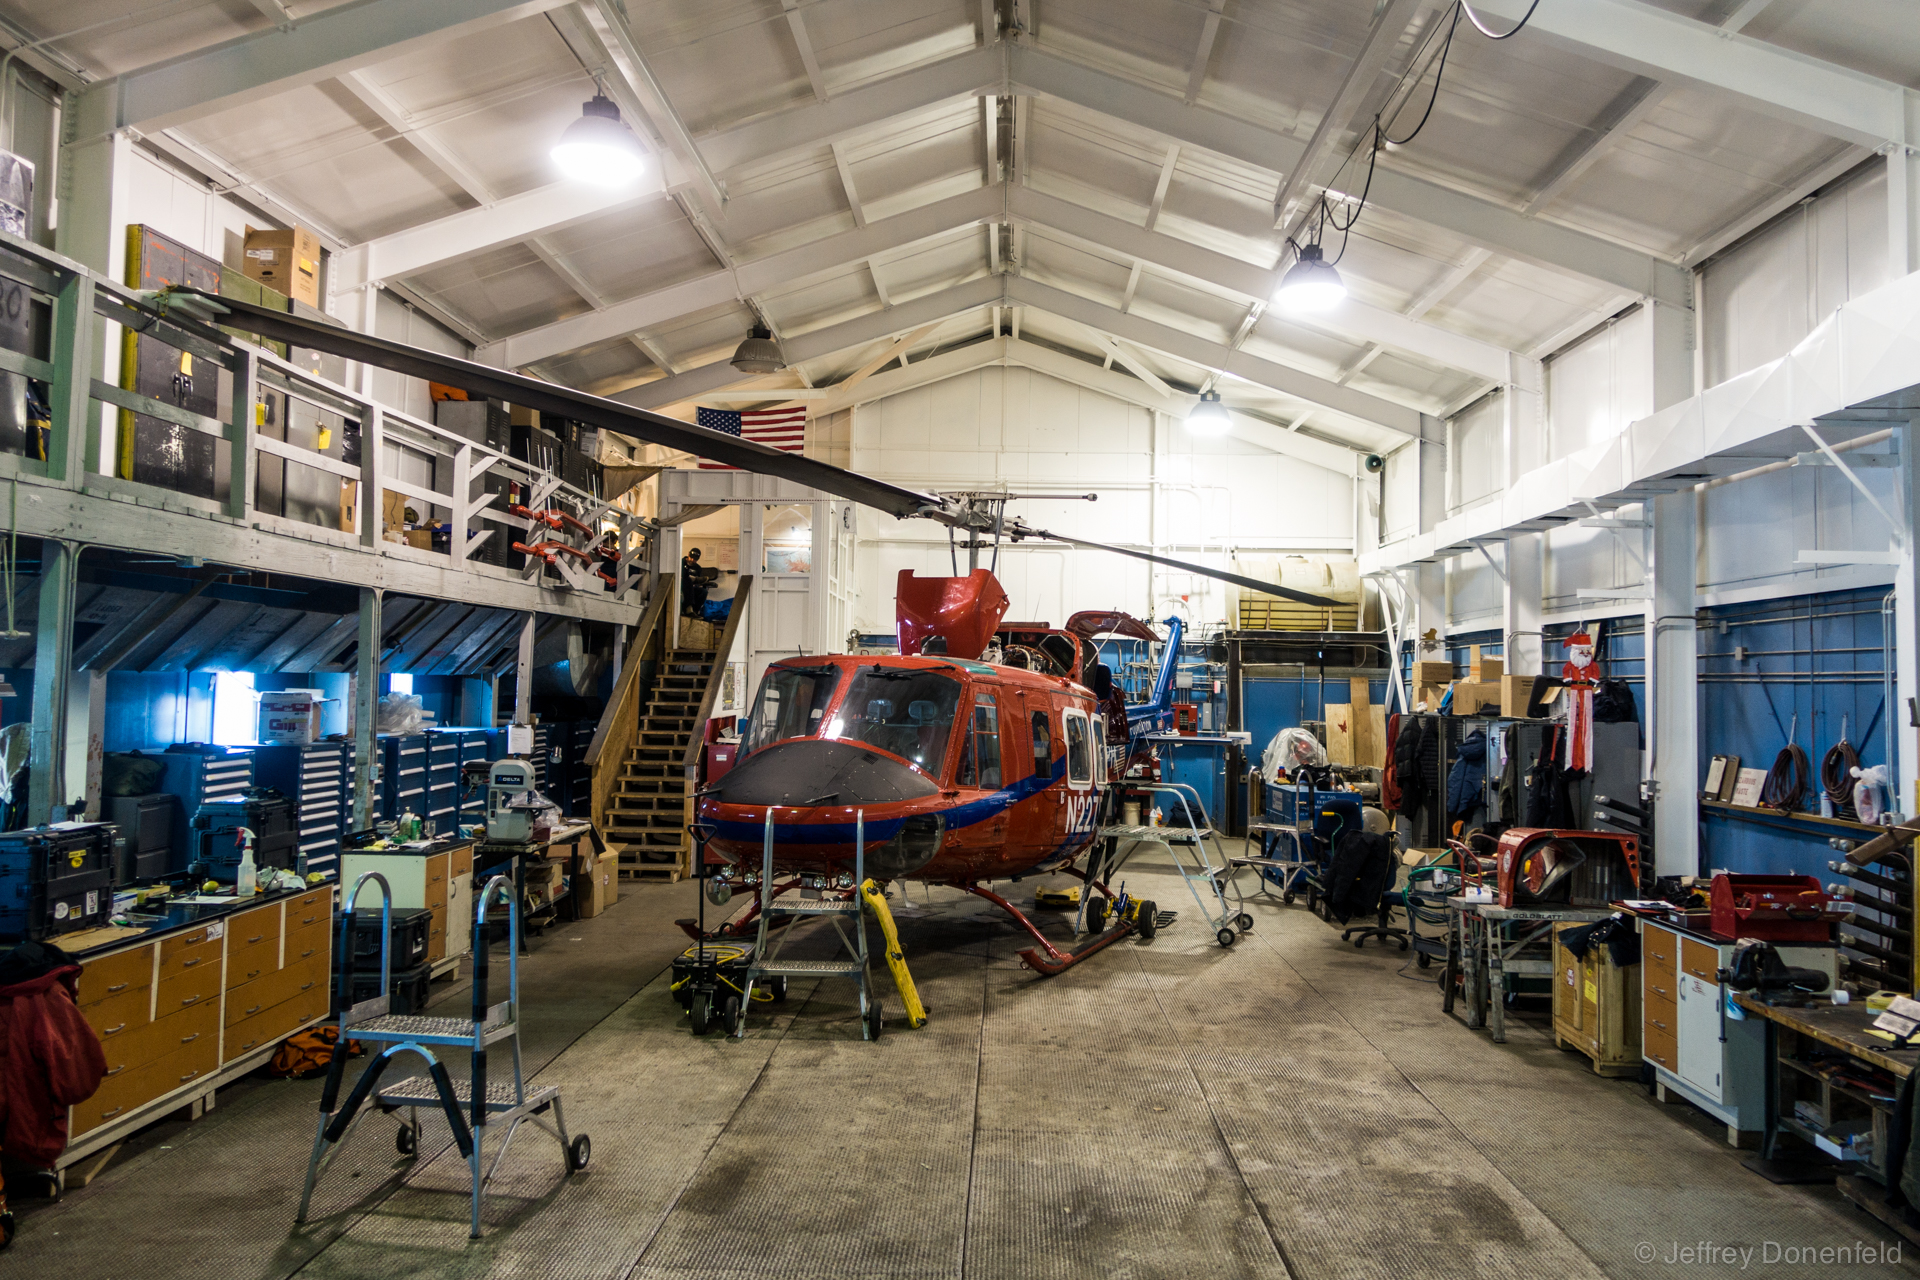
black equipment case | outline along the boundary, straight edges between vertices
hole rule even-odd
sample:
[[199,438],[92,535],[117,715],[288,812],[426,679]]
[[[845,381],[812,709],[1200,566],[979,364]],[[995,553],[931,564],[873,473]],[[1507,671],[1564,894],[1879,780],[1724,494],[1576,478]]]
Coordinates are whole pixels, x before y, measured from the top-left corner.
[[[390,968],[395,974],[427,962],[433,913],[430,908],[393,910],[391,914],[391,942],[388,955]],[[356,976],[363,973],[377,974],[381,955],[381,912],[374,907],[356,912],[354,951]]]
[[38,940],[105,925],[111,915],[114,880],[116,827],[107,823],[73,823],[0,833],[0,940]]
[[254,860],[257,869],[280,868],[297,870],[299,838],[292,802],[282,793],[271,788],[251,787],[239,798],[206,803],[194,815],[195,872],[225,883],[236,881],[241,852],[236,836],[242,826],[254,832]]

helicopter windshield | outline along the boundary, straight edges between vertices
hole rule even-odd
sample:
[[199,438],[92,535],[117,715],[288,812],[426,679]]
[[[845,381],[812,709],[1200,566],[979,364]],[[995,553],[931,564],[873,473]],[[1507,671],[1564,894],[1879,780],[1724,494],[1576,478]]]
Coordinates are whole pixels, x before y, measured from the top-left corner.
[[839,666],[827,664],[807,667],[774,666],[767,669],[755,701],[741,753],[742,759],[765,746],[791,738],[816,736],[820,731],[826,710],[844,675]]
[[873,666],[857,671],[825,737],[864,742],[908,761],[936,779],[940,777],[961,692],[960,682],[941,672]]

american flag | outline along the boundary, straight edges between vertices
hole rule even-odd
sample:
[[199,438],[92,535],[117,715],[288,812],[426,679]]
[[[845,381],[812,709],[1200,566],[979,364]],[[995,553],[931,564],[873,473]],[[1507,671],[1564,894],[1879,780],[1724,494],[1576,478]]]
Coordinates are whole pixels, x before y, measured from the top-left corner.
[[[783,451],[798,454],[803,453],[806,421],[806,406],[787,408],[744,411],[736,411],[699,407],[696,414],[696,425],[764,444]],[[701,469],[735,469],[703,458],[699,464]]]

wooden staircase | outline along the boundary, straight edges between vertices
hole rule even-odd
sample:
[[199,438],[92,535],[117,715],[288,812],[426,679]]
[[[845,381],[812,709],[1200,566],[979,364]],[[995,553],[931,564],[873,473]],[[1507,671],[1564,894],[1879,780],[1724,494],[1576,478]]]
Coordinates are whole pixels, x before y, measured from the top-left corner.
[[642,711],[635,740],[627,754],[602,817],[604,839],[620,848],[619,867],[623,874],[678,880],[689,873],[686,856],[694,783],[688,779],[684,760],[702,722],[701,704],[719,655],[714,650],[672,650],[656,673],[650,698]]

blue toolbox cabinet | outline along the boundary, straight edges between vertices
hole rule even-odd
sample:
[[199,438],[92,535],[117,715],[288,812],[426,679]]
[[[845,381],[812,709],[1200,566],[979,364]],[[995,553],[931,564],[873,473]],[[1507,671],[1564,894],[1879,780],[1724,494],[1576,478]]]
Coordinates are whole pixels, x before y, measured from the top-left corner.
[[332,877],[337,867],[343,838],[351,820],[352,746],[344,742],[322,742],[310,744],[262,746],[254,751],[254,776],[259,785],[276,789],[292,801],[298,836],[298,862],[296,869],[302,874],[318,872]]

